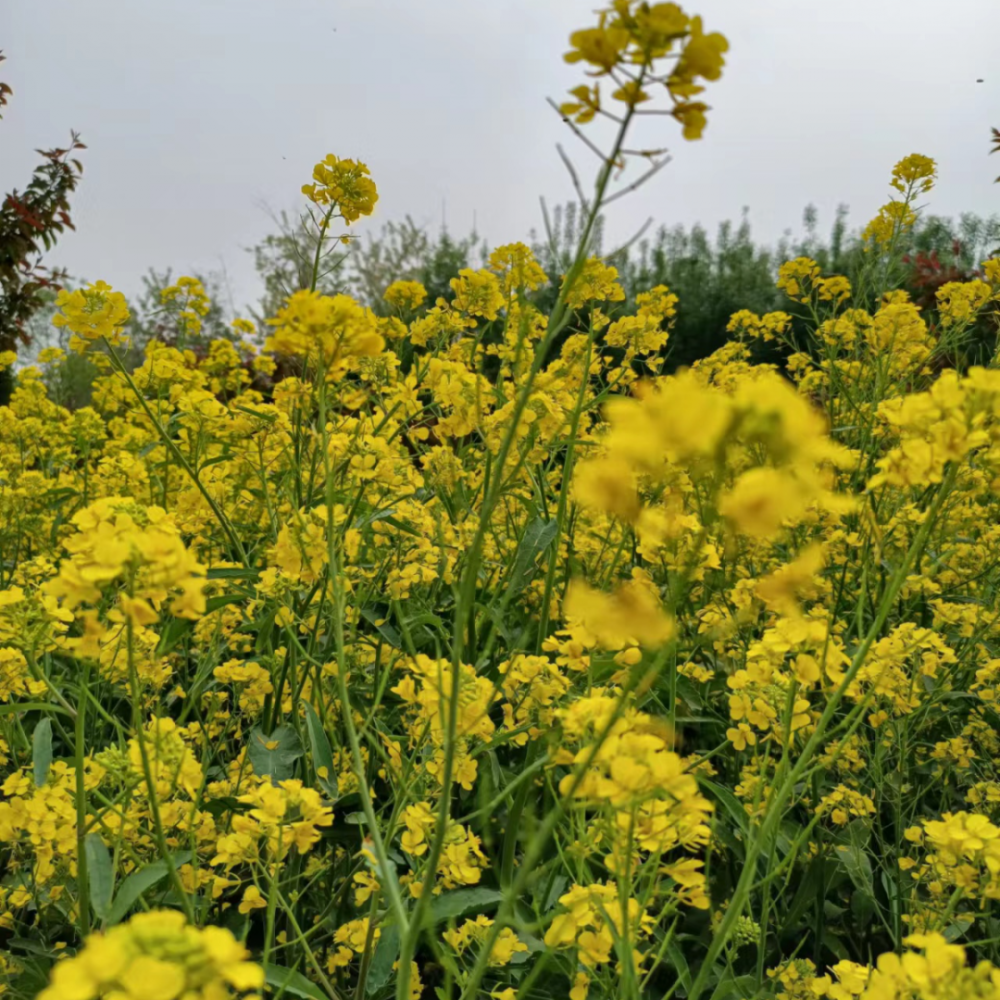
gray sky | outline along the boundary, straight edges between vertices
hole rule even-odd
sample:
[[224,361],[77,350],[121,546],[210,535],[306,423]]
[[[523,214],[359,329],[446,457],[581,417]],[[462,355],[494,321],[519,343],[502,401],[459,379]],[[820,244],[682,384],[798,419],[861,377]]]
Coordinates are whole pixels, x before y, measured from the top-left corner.
[[[561,61],[570,30],[591,25],[595,3],[578,0],[0,0],[0,42],[7,57],[0,74],[16,91],[0,126],[0,192],[25,183],[35,162],[34,148],[62,144],[74,127],[86,142],[84,179],[73,201],[77,233],[66,235],[52,259],[75,275],[134,292],[147,268],[226,270],[237,309],[254,297],[257,287],[248,248],[272,228],[263,206],[296,209],[313,164],[329,151],[366,161],[379,187],[380,201],[370,226],[407,214],[436,228],[444,210],[450,230],[464,235],[475,222],[491,244],[522,238],[540,224],[539,195],[555,204],[573,193],[554,146],[560,140],[589,174],[593,165],[544,100],[581,81],[581,70]],[[625,237],[651,215],[658,222],[713,225],[748,206],[756,237],[773,241],[787,228],[799,230],[802,208],[813,201],[825,231],[838,201],[850,204],[852,224],[862,224],[886,198],[891,164],[912,151],[937,158],[942,177],[928,204],[938,214],[1000,211],[1000,156],[988,159],[990,126],[1000,127],[999,0],[696,0],[681,5],[727,35],[731,46],[724,78],[706,96],[713,108],[703,140],[685,143],[673,121],[657,119],[643,140],[669,146],[675,160],[638,193],[612,206],[608,228]]]

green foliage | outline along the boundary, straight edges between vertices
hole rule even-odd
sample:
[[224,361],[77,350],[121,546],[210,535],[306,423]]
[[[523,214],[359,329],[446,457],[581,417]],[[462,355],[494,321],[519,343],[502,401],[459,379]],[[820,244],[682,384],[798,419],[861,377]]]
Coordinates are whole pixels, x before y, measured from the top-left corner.
[[[143,348],[153,339],[178,347],[181,334],[174,313],[163,303],[162,292],[174,283],[172,268],[161,271],[152,268],[142,277],[142,291],[129,302],[130,320],[126,330],[131,341],[127,359],[135,365],[141,364]],[[218,275],[192,272],[192,276],[202,283],[209,298],[209,311],[201,319],[202,329],[196,338],[186,337],[183,346],[192,349],[206,348],[212,340],[233,338],[224,303],[227,293]]]
[[[63,273],[50,271],[42,265],[42,254],[51,250],[66,228],[73,228],[69,213],[69,195],[76,189],[83,167],[73,154],[85,148],[76,132],[71,132],[69,147],[37,151],[44,161],[37,167],[24,191],[13,190],[5,196],[0,207],[0,353],[31,342],[26,327],[33,316],[49,302],[49,290],[58,288]],[[11,387],[9,367],[0,367],[0,406],[9,400]],[[0,107],[6,104],[11,91],[8,85],[0,83]]]

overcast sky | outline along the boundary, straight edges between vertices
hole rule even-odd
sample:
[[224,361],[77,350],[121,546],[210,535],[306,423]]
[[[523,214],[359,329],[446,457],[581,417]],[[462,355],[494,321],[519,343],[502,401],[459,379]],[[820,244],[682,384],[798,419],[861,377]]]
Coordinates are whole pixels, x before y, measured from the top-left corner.
[[[77,232],[63,238],[52,259],[75,275],[134,292],[147,268],[225,271],[238,310],[257,293],[249,247],[272,228],[264,207],[296,209],[313,164],[329,151],[368,162],[382,196],[370,226],[405,216],[464,235],[473,225],[493,244],[525,238],[540,222],[539,196],[558,203],[573,192],[554,145],[561,141],[589,175],[592,164],[545,102],[581,80],[581,70],[561,61],[570,31],[593,23],[590,0],[0,0],[0,43],[7,57],[0,74],[16,91],[0,125],[0,192],[25,183],[36,161],[33,148],[62,144],[73,127],[87,144],[84,179],[72,203]],[[852,223],[861,225],[885,199],[890,166],[903,155],[920,151],[939,160],[941,179],[928,204],[939,214],[1000,212],[1000,156],[988,159],[989,129],[1000,124],[1000,2],[995,0],[698,0],[683,7],[729,37],[731,47],[723,80],[709,88],[710,124],[701,142],[684,142],[672,120],[659,120],[645,141],[668,145],[675,158],[649,185],[611,208],[613,235],[625,236],[644,221],[714,225],[748,207],[756,236],[771,241],[789,228],[799,231],[803,206],[815,202],[825,231],[839,202],[850,204]]]

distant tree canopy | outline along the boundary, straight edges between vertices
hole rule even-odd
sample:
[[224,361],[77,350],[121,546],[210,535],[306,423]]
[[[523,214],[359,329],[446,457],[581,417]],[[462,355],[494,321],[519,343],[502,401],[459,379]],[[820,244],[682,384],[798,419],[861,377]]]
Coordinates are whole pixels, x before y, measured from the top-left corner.
[[[667,370],[687,365],[715,350],[727,340],[727,320],[740,308],[762,313],[787,307],[788,303],[774,284],[780,263],[798,256],[812,257],[826,273],[856,274],[862,249],[857,235],[848,229],[848,206],[839,206],[827,237],[819,233],[817,209],[808,205],[803,214],[803,234],[794,238],[790,233],[771,247],[754,241],[747,210],[738,222],[724,221],[713,236],[702,226],[663,226],[622,248],[605,249],[603,225],[596,226],[591,251],[615,264],[627,296],[622,308],[631,307],[637,294],[664,283],[679,297],[678,313],[668,346]],[[462,268],[482,266],[490,250],[476,231],[458,239],[445,228],[434,234],[408,217],[401,222],[390,222],[346,247],[336,267],[323,274],[318,286],[324,292],[346,291],[379,314],[387,311],[381,295],[397,279],[418,280],[427,288],[430,300],[453,298],[450,282]],[[1000,218],[964,213],[957,219],[922,215],[911,235],[906,282],[916,301],[930,305],[937,287],[949,280],[968,280],[1000,241]],[[279,229],[252,250],[265,293],[253,311],[258,322],[275,313],[290,292],[305,285],[303,278],[312,265],[316,243],[284,213],[276,219]],[[552,283],[535,293],[539,308],[549,312],[578,237],[579,207],[572,202],[545,213],[545,231],[528,233],[527,240]]]

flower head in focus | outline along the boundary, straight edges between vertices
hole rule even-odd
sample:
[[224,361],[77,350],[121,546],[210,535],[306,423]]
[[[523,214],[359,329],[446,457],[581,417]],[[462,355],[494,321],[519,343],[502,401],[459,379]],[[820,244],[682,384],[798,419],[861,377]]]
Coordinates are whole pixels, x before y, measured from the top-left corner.
[[83,354],[90,344],[103,338],[114,345],[124,342],[122,331],[130,316],[124,294],[115,291],[105,281],[97,281],[83,289],[69,290],[63,289],[58,293],[55,304],[61,310],[52,319],[54,327],[67,329],[74,335],[70,341],[70,348]]
[[363,216],[370,216],[378,199],[377,187],[370,176],[369,168],[363,163],[349,159],[341,159],[333,154],[329,154],[316,165],[313,171],[314,183],[301,186],[302,193],[316,205],[333,207],[346,224],[350,225]]

